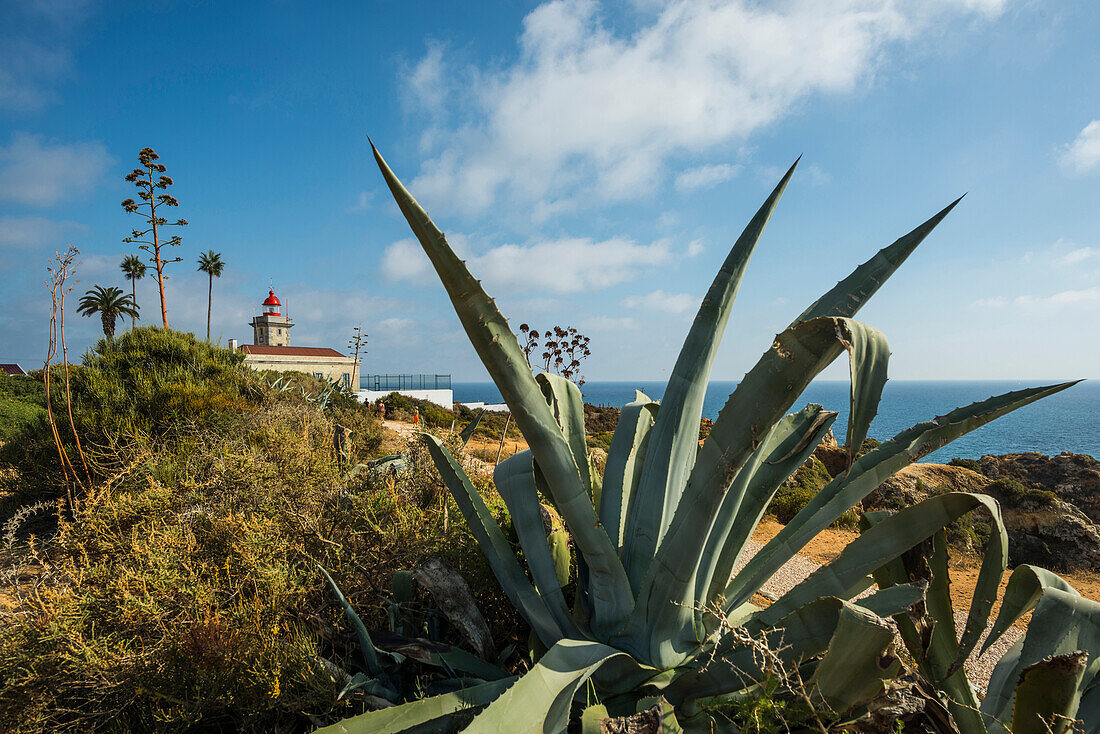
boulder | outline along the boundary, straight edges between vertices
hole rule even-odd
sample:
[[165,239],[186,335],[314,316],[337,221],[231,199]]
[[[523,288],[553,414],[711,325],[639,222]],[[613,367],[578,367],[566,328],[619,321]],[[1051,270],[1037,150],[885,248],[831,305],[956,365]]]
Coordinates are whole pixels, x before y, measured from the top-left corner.
[[983,456],[979,461],[981,472],[992,479],[1010,479],[1018,481],[1027,486],[1040,488],[1055,493],[1060,499],[1073,505],[1087,516],[1092,523],[1100,523],[1100,462],[1090,456],[1065,452],[1051,458],[1038,452]]
[[[1079,569],[1100,570],[1100,528],[1074,504],[1044,492],[1007,494],[1001,490],[1005,483],[992,481],[987,475],[962,467],[918,462],[903,469],[888,479],[866,498],[864,504],[867,509],[899,509],[916,503],[932,495],[948,491],[986,493],[998,500],[1009,537],[1010,564],[1031,563],[1058,571]],[[983,470],[988,458],[994,459],[1003,457],[983,457]],[[1007,466],[1019,468],[1016,462],[1006,462]]]

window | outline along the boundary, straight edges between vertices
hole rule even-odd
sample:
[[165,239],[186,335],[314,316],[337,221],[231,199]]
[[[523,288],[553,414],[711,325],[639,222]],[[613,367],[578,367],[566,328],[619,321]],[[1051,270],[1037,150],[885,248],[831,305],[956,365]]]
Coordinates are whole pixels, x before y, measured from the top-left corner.
[[277,334],[280,335],[282,334],[282,329],[280,328],[278,329],[277,330]]
[[259,335],[258,341],[262,344],[264,341],[264,336],[262,332]]
[[351,374],[345,372],[342,376],[342,382],[345,388],[350,389],[351,387]]

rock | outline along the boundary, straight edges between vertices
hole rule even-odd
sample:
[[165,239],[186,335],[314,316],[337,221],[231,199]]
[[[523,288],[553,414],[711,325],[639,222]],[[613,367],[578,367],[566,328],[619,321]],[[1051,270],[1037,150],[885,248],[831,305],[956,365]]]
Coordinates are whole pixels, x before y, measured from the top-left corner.
[[1092,523],[1100,523],[1100,462],[1090,456],[1065,452],[1051,457],[1035,452],[997,456],[987,455],[978,460],[981,472],[992,479],[1013,479],[1026,485],[1054,492],[1060,499],[1073,505],[1087,516]]
[[[1070,502],[1041,493],[1019,497],[1006,495],[999,489],[1005,485],[991,480],[989,476],[963,467],[918,462],[903,469],[888,479],[866,498],[864,504],[866,508],[897,510],[914,504],[930,496],[947,491],[986,493],[998,500],[1009,537],[1010,564],[1031,563],[1058,571],[1078,569],[1100,570],[1100,528],[1083,512]],[[1004,464],[1015,470],[1021,466],[1015,460]],[[1007,457],[983,457],[983,471],[987,460]]]
[[831,476],[836,476],[846,470],[848,461],[847,454],[843,447],[839,446],[831,428],[815,450],[813,454],[824,466]]
[[898,509],[915,504],[930,496],[947,491],[972,492],[981,492],[990,482],[989,478],[979,473],[960,467],[928,463],[915,463],[904,468],[889,478],[866,498],[864,505],[870,507],[879,507],[887,509]]

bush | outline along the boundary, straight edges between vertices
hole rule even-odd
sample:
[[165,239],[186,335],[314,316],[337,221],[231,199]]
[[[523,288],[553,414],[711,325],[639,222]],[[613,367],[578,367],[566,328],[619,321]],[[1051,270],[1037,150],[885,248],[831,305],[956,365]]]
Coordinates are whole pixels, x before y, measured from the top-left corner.
[[1035,487],[1030,487],[1012,479],[999,479],[992,482],[983,489],[984,493],[989,494],[1006,506],[1016,508],[1026,504],[1039,507],[1046,507],[1053,506],[1058,499],[1055,493]]
[[965,468],[978,473],[981,473],[980,463],[976,459],[958,458],[952,458],[948,463],[949,466]]
[[6,442],[45,418],[45,387],[41,378],[28,375],[0,376],[0,443]]
[[[780,488],[768,506],[767,512],[772,515],[781,523],[786,524],[825,486],[830,482],[832,478],[821,462],[812,455]],[[858,514],[854,509],[850,509],[834,522],[833,526],[854,529],[858,526]]]
[[[113,446],[137,436],[160,437],[184,427],[215,427],[233,415],[255,409],[262,401],[264,390],[252,372],[241,365],[244,356],[197,340],[193,335],[148,326],[126,332],[112,343],[102,340],[83,357],[82,364],[69,367],[73,421],[84,443],[91,446]],[[52,434],[43,419],[26,425],[6,446],[2,459],[39,478],[59,470]],[[64,388],[65,374],[62,365],[51,366],[52,406],[63,438],[71,444],[73,439],[67,418]]]
[[[407,457],[409,468],[396,482],[361,472],[349,481],[332,451],[333,420],[352,422],[355,458],[363,459],[376,434],[364,412],[329,415],[302,401],[276,401],[223,420],[217,428],[173,427],[174,441],[133,442],[118,447],[111,477],[78,501],[74,520],[64,512],[53,537],[0,543],[0,596],[7,606],[0,642],[0,731],[38,732],[129,731],[303,731],[362,711],[361,699],[339,696],[344,681],[332,670],[353,670],[359,654],[341,610],[328,592],[315,564],[324,566],[354,603],[369,629],[386,628],[386,594],[393,572],[436,556],[463,575],[495,632],[509,642],[525,640],[525,631],[491,573],[452,500],[439,489],[438,478],[421,449],[412,446]],[[485,479],[478,480],[486,499],[507,528],[502,504]],[[444,627],[442,637],[457,644],[460,636]]]

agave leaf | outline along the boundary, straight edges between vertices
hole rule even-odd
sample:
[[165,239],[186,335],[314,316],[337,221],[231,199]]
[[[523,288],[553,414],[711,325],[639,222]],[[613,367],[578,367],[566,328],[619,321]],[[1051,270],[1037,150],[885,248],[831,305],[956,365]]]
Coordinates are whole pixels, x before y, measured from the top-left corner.
[[807,683],[814,696],[836,712],[844,712],[870,701],[881,695],[884,689],[884,679],[896,676],[901,664],[899,659],[889,652],[896,632],[894,625],[889,621],[855,605],[847,604],[841,608],[836,628],[827,651]]
[[1046,569],[1028,564],[1022,564],[1013,570],[1005,590],[1001,606],[995,622],[982,647],[982,654],[1012,625],[1035,607],[1045,590],[1049,588],[1056,588],[1071,594],[1079,595],[1077,591],[1066,581],[1056,574]]
[[1029,666],[1022,671],[1020,684],[1017,686],[1012,721],[1012,734],[1063,734],[1072,729],[1081,695],[1080,686],[1088,655],[1084,650],[1066,654],[1050,656]]
[[398,205],[447,290],[457,315],[481,360],[500,391],[547,481],[554,504],[563,517],[593,576],[590,599],[594,615],[602,624],[613,626],[628,615],[634,604],[627,576],[614,546],[608,536],[599,526],[589,493],[583,483],[569,445],[550,409],[515,336],[494,302],[451,249],[442,233],[393,173],[372,144],[376,161]]
[[571,381],[558,375],[544,372],[537,375],[536,380],[542,391],[558,425],[568,444],[582,484],[590,498],[594,498],[586,439],[583,401],[579,387]]
[[321,565],[317,564],[322,573],[325,577],[331,589],[343,608],[346,616],[356,631],[365,669],[369,675],[375,678],[382,678],[386,675],[379,661],[376,649],[366,628],[354,608],[345,597],[329,574]]
[[485,412],[484,408],[478,410],[471,422],[463,429],[459,435],[461,448],[465,448],[475,431],[479,423]]
[[568,632],[559,626],[548,608],[546,601],[535,590],[512,551],[510,546],[480,495],[461,468],[439,440],[430,434],[420,434],[444,482],[450,491],[502,588],[512,603],[528,622],[545,645],[552,645]]
[[[930,497],[914,506],[908,507],[872,526],[858,538],[848,544],[838,557],[820,568],[777,600],[759,615],[759,622],[766,625],[775,622],[793,610],[817,598],[825,596],[843,596],[858,582],[886,563],[919,544],[959,517],[978,507],[983,507],[999,520],[999,508],[995,500],[986,495],[960,492],[952,492]],[[1001,533],[991,533],[990,546],[997,546],[1001,541]],[[999,555],[999,548],[992,551]]]
[[622,549],[626,518],[640,479],[649,438],[658,410],[659,405],[638,390],[635,400],[623,407],[612,440],[603,477],[603,492],[599,508],[600,521],[618,549]]
[[572,555],[569,546],[569,539],[568,532],[559,516],[553,508],[547,505],[540,505],[542,511],[549,519],[550,528],[547,534],[547,539],[559,587],[563,588],[568,585],[570,580]]
[[451,646],[449,650],[441,652],[430,652],[429,661],[434,664],[448,667],[458,672],[468,674],[487,681],[493,681],[511,678],[510,674],[498,666],[484,660],[460,648]]
[[952,411],[946,415],[907,429],[856,460],[846,475],[837,477],[818,493],[789,523],[759,551],[728,585],[724,593],[727,612],[745,602],[790,558],[805,546],[810,540],[900,469],[945,445],[956,438],[1018,408],[1072,386],[1075,382],[1059,384],[1010,392]]
[[638,489],[638,501],[633,504],[626,534],[624,560],[633,588],[637,590],[645,576],[662,535],[668,528],[686,483],[698,449],[698,431],[709,375],[747,265],[770,218],[797,165],[797,160],[789,169],[734,244],[703,300],[672,371],[650,439]]
[[958,198],[931,218],[887,247],[882,249],[810,306],[794,321],[792,325],[815,318],[829,316],[852,317],[899,267],[923,240],[957,204],[962,197]]
[[1100,734],[1100,687],[1094,682],[1081,697],[1077,712],[1077,717],[1084,725],[1084,734]]
[[850,355],[850,410],[847,426],[846,443],[849,467],[868,433],[870,425],[876,415],[882,391],[886,383],[889,352],[881,333],[859,322],[849,322],[849,340],[841,340]]
[[609,660],[624,653],[601,643],[562,639],[557,643],[524,675],[507,691],[476,716],[470,726],[464,730],[467,734],[501,734],[507,732],[565,732],[573,698],[577,691],[600,666]]
[[820,405],[810,404],[797,413],[788,415],[776,425],[742,469],[724,498],[711,528],[695,587],[695,605],[714,605],[729,580],[748,539],[759,522],[779,487],[812,453],[836,419],[837,413],[823,410]]
[[[847,319],[823,318],[798,324],[777,337],[772,347],[738,385],[721,412],[701,450],[688,485],[666,537],[650,567],[628,629],[633,637],[640,619],[647,620],[647,635],[651,641],[650,659],[660,666],[678,664],[692,647],[685,646],[677,615],[669,610],[695,590],[694,564],[703,552],[707,534],[698,532],[698,527],[708,528],[737,473],[810,381],[848,346],[887,353],[886,339],[879,332]],[[864,358],[853,351],[852,360],[871,371],[859,378],[874,381],[885,380],[881,359]],[[866,330],[867,339],[854,339],[853,332]]]
[[[757,651],[744,645],[733,634],[718,637],[714,645],[703,650],[663,692],[674,703],[730,693],[755,683],[763,675]],[[833,597],[817,599],[787,615],[775,625],[761,624],[758,612],[744,624],[745,631],[754,637],[761,637],[786,665],[823,652],[835,631],[841,608],[856,604]],[[860,607],[882,617],[901,613],[923,600],[924,586],[906,585],[879,591],[858,601]]]
[[581,717],[581,734],[604,734],[605,730],[601,722],[610,717],[606,706],[602,704],[593,704],[585,708]]
[[548,544],[535,481],[535,469],[530,451],[525,450],[514,455],[497,465],[494,471],[494,483],[509,510],[513,525],[523,550],[536,588],[562,634],[574,637],[582,637],[572,620],[559,583],[555,560]]
[[398,734],[432,722],[440,722],[440,732],[449,729],[443,727],[443,720],[452,719],[455,715],[489,704],[507,690],[518,678],[510,677],[445,694],[421,699],[400,705],[373,711],[346,719],[333,725],[316,730],[315,734]]
[[1019,649],[1019,656],[1005,655],[995,668],[986,697],[981,704],[981,712],[1000,721],[1007,721],[1011,713],[1016,688],[1023,670],[1051,655],[1064,655],[1080,650],[1088,652],[1089,658],[1078,686],[1078,692],[1083,693],[1088,686],[1094,682],[1100,669],[1100,603],[1057,588],[1048,587],[1040,598]]
[[[964,671],[958,667],[958,662],[969,654],[969,649],[963,651],[958,641],[951,598],[946,531],[940,528],[932,538],[931,551],[927,558],[928,587],[925,608],[921,616],[899,615],[895,617],[903,640],[925,678],[946,696],[948,707],[957,725],[964,734],[986,734],[985,725],[979,713],[976,695]],[[881,586],[905,581],[925,572],[919,565],[910,565],[910,559],[894,558],[874,573]],[[887,513],[877,512],[864,515],[865,527],[884,521],[891,516]],[[999,556],[994,547],[999,541],[992,537],[986,549],[986,559]],[[994,575],[998,581],[1002,573],[999,568]],[[999,514],[995,518],[1002,533]],[[981,578],[977,586],[982,587]],[[982,626],[988,617],[988,610]]]

